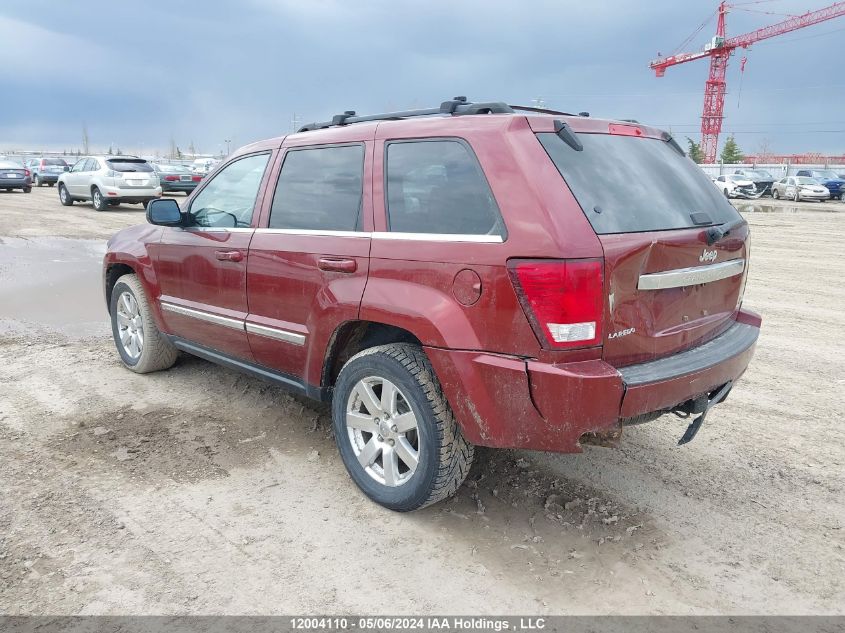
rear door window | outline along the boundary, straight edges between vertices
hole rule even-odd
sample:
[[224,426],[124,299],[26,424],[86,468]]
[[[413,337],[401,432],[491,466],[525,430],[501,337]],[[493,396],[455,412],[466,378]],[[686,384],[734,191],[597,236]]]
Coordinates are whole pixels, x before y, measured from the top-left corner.
[[577,137],[583,146],[583,151],[576,151],[554,133],[539,133],[538,138],[568,185],[597,234],[627,233],[691,228],[698,225],[692,220],[692,214],[706,214],[714,225],[738,219],[739,214],[698,166],[672,148],[669,143],[658,139],[618,135],[580,133]]
[[389,231],[426,234],[496,235],[504,237],[504,227],[499,210],[489,185],[473,152],[465,142],[457,139],[439,139],[428,141],[392,141],[386,145],[386,190]]
[[269,228],[282,229],[353,231],[359,228],[363,189],[364,145],[352,145],[288,150],[279,176],[269,219]]

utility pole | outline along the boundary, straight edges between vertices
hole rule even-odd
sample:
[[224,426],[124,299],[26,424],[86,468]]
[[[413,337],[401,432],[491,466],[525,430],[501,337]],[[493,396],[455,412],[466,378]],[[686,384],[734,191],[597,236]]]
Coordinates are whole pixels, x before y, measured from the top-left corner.
[[228,156],[230,153],[230,147],[231,139],[224,139],[224,141],[226,145],[226,155]]

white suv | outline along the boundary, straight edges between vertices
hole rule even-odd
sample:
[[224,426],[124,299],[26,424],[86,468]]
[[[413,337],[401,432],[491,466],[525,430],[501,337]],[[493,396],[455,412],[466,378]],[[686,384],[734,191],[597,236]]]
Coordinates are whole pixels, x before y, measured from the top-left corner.
[[162,195],[159,179],[152,166],[144,159],[128,156],[88,156],[80,159],[69,172],[63,173],[58,180],[58,191],[61,203],[68,206],[77,200],[91,200],[95,209],[101,211],[121,203],[144,204]]

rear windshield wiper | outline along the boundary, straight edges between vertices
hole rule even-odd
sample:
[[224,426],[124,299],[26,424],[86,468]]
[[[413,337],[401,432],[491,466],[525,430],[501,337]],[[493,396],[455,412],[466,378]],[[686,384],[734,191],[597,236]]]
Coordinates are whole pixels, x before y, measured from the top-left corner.
[[729,234],[735,229],[740,227],[745,223],[745,219],[742,217],[739,218],[715,227],[711,227],[706,230],[707,245],[711,245],[717,242]]

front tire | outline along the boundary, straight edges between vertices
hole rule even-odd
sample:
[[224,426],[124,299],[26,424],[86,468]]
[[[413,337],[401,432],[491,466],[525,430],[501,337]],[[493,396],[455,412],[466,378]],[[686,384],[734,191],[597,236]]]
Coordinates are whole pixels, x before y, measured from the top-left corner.
[[343,367],[335,385],[332,408],[335,438],[343,461],[352,479],[369,498],[388,509],[405,512],[415,510],[440,501],[454,494],[465,479],[473,460],[474,448],[463,436],[427,357],[418,346],[407,344],[390,344],[367,349],[352,357]]
[[780,196],[779,197],[779,193],[777,189],[772,189],[771,195],[774,200],[778,200]]
[[73,199],[70,195],[65,185],[60,183],[58,186],[58,192],[61,204],[65,206],[69,206],[73,205]]
[[800,200],[800,196],[797,190],[796,190],[793,195],[792,200],[795,202],[799,202]]
[[175,362],[179,352],[158,329],[152,315],[152,310],[141,283],[136,275],[128,274],[120,277],[112,290],[110,298],[110,312],[113,336],[118,352],[124,365],[132,371],[141,374],[170,368]]

